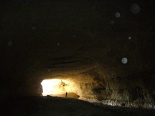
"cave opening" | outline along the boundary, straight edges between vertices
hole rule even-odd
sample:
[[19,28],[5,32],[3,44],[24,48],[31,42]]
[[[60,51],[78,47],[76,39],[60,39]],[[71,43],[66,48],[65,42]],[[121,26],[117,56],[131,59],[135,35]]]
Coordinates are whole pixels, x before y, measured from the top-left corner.
[[43,79],[41,83],[42,87],[42,95],[45,96],[50,96],[61,97],[74,98],[78,98],[80,97],[78,93],[79,89],[73,81],[65,79],[44,79],[44,81]]

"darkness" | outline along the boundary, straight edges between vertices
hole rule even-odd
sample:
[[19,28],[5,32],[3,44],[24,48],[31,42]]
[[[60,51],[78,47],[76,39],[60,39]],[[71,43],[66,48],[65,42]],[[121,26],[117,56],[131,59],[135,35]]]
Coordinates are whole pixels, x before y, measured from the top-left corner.
[[[113,75],[117,77],[117,76],[130,78],[131,75],[135,74],[132,78],[141,73],[141,72],[147,75],[143,78],[146,83],[143,85],[149,86],[151,93],[155,89],[153,86],[155,83],[154,70],[155,72],[155,51],[154,53],[155,45],[155,5],[153,0],[94,0],[87,1],[65,0],[7,0],[3,1],[0,1],[0,72],[0,80],[1,101],[9,96],[24,95],[32,95],[33,91],[29,91],[31,85],[28,81],[33,80],[33,83],[39,75],[40,77],[39,81],[44,78],[42,76],[49,74],[49,69],[53,73],[61,70],[65,72],[67,70],[72,70],[83,67],[88,67],[97,64],[105,69],[106,74],[110,77]],[[128,60],[127,64],[120,63],[123,57],[126,57]],[[151,76],[149,76],[144,72],[148,72]],[[67,65],[67,68],[61,68]],[[37,86],[32,89],[35,90]]]

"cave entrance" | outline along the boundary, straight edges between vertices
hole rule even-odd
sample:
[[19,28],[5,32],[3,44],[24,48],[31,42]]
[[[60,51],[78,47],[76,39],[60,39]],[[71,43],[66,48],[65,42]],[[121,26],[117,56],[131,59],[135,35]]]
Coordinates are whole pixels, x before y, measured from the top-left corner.
[[79,98],[79,95],[77,93],[77,88],[74,83],[74,82],[68,80],[60,79],[46,79],[41,82],[43,92],[42,95],[45,96],[49,95],[50,96],[64,97],[71,98]]

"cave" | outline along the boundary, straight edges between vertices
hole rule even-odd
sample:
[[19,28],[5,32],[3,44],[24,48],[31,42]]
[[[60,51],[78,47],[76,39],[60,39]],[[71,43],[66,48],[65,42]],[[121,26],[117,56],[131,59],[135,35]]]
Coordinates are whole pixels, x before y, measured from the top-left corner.
[[[73,113],[67,115],[74,115],[77,107],[79,108],[81,112],[85,112],[85,107],[88,111],[88,116],[90,116],[89,111],[95,111],[94,115],[99,113],[102,114],[99,109],[105,109],[110,112],[114,109],[119,115],[120,111],[123,115],[131,109],[131,114],[134,113],[133,107],[137,111],[135,115],[138,115],[139,110],[145,113],[155,110],[155,61],[155,40],[154,42],[155,34],[155,5],[153,0],[142,1],[140,0],[129,0],[122,2],[118,0],[101,0],[85,2],[75,1],[38,0],[31,1],[29,0],[24,1],[18,0],[8,0],[4,1],[0,1],[0,13],[1,15],[0,22],[0,89],[1,93],[0,98],[0,114],[2,111],[6,115],[11,115],[10,111],[18,114],[19,108],[21,115],[29,109],[30,115],[33,108],[37,111],[41,109],[45,110],[49,106],[56,113],[60,113],[59,109],[65,109],[64,112],[69,111]],[[73,108],[69,105],[75,104]],[[19,104],[24,107],[22,109]],[[94,107],[89,107],[93,105]]]

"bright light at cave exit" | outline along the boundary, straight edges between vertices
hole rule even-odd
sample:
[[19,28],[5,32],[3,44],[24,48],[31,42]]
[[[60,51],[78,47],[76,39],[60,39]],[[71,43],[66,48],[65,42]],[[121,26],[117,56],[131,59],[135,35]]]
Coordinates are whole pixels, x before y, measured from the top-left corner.
[[44,96],[48,95],[52,95],[63,94],[67,92],[71,92],[74,91],[74,87],[73,87],[71,82],[70,84],[70,81],[59,79],[46,79],[41,82],[41,83],[43,91],[42,95]]

